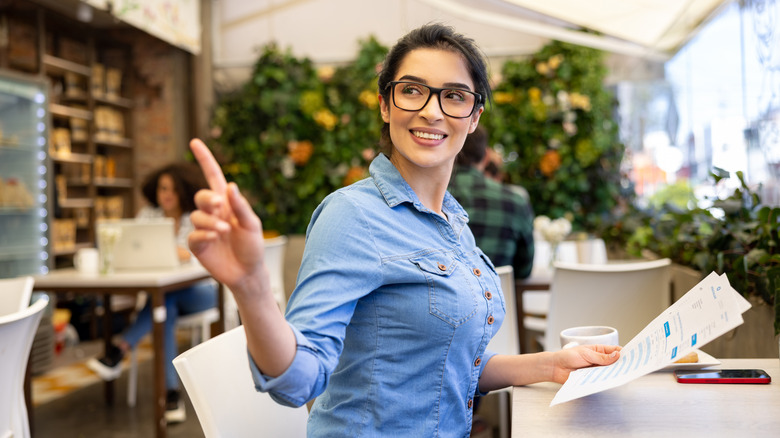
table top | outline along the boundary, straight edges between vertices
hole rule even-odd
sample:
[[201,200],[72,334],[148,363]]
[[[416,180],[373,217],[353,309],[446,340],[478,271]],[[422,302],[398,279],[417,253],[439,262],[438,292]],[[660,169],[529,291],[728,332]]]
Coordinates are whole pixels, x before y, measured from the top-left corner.
[[130,270],[120,271],[107,275],[83,274],[72,268],[53,270],[46,274],[34,276],[34,286],[36,290],[71,288],[85,289],[90,288],[160,288],[184,282],[208,278],[211,277],[207,270],[197,263],[190,263],[171,269],[147,270]]
[[780,360],[776,358],[764,359],[720,359],[721,364],[710,369],[728,369],[759,368],[769,373],[773,380],[770,384],[678,384],[671,371],[654,372],[619,387],[550,407],[550,403],[561,385],[552,383],[542,383],[513,388],[512,437],[553,436],[559,437],[574,436],[622,437],[631,436],[725,437],[744,436],[759,437],[768,436],[777,437],[780,432]]

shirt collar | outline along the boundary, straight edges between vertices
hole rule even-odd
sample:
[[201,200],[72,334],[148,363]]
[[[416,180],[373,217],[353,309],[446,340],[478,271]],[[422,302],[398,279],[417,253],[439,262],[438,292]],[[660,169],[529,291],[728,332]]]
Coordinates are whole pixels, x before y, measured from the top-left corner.
[[[420,202],[417,196],[385,154],[381,153],[372,161],[369,168],[369,172],[379,190],[389,207],[393,208],[401,203],[408,202],[414,205],[416,209],[422,212],[428,212],[434,214]],[[448,191],[446,192],[443,203],[443,210],[452,224],[465,224],[468,220],[468,216],[466,212]]]

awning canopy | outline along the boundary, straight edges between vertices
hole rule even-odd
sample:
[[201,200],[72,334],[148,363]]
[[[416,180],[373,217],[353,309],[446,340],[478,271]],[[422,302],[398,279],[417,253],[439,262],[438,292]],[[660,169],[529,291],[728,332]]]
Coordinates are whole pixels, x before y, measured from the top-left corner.
[[699,28],[730,0],[396,0],[221,0],[214,3],[214,55],[217,68],[245,66],[255,60],[257,48],[275,40],[281,47],[289,47],[297,56],[306,56],[318,63],[335,63],[347,61],[356,54],[357,40],[373,35],[384,44],[391,45],[408,30],[429,22],[443,22],[474,38],[488,56],[519,56],[532,53],[552,38],[617,53],[655,60],[666,60],[683,46]]

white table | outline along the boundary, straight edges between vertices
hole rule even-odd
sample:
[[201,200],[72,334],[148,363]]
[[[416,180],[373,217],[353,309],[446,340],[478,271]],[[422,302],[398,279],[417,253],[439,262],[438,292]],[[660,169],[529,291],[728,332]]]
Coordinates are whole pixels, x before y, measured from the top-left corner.
[[550,403],[561,385],[548,382],[513,388],[512,437],[564,437],[573,436],[616,437],[780,437],[780,360],[776,358],[765,359],[720,359],[721,364],[710,369],[757,368],[767,371],[773,379],[772,383],[764,385],[734,384],[679,384],[670,371],[661,371],[649,374],[619,387],[550,407]]
[[[174,269],[121,271],[106,275],[84,275],[73,269],[54,270],[45,275],[35,276],[34,290],[53,292],[69,292],[80,294],[100,295],[104,297],[104,306],[106,313],[104,319],[104,333],[106,348],[111,344],[111,296],[117,294],[137,294],[143,291],[149,295],[153,313],[152,341],[153,339],[154,396],[156,437],[166,437],[166,422],[164,417],[166,398],[164,371],[164,340],[163,329],[165,318],[164,293],[177,290],[211,277],[207,270],[197,264],[188,264]],[[220,313],[220,326],[214,335],[219,334],[223,329],[223,288],[220,284],[218,298],[218,305]],[[106,382],[106,400],[109,404],[113,403],[113,382]],[[28,409],[32,406],[30,401]]]

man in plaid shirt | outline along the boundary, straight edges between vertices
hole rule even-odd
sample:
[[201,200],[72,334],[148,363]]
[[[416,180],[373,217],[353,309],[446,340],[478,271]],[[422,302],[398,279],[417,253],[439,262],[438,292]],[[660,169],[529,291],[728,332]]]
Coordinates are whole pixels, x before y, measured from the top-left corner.
[[534,254],[533,229],[534,214],[529,201],[517,191],[492,179],[485,175],[484,168],[487,163],[486,156],[488,138],[485,129],[479,126],[474,132],[468,135],[462,150],[458,156],[448,190],[469,214],[469,225],[475,237],[477,244],[496,266],[512,265],[516,279],[530,276]]

